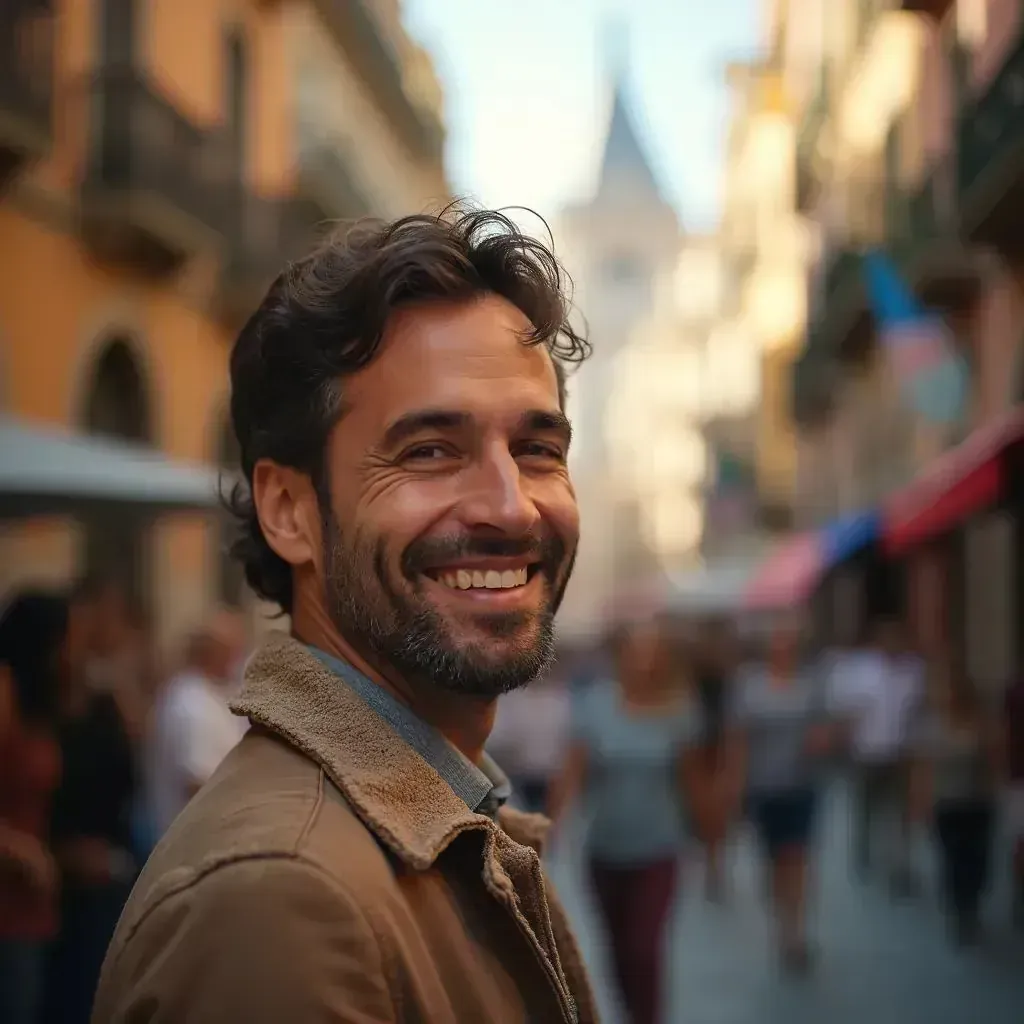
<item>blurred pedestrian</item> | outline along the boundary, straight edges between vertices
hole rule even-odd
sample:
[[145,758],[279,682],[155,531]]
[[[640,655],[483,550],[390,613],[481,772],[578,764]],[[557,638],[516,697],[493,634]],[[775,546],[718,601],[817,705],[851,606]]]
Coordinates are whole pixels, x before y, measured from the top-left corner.
[[746,668],[738,687],[734,711],[736,726],[741,734],[749,816],[757,835],[767,870],[767,890],[770,896],[781,964],[787,971],[804,972],[813,964],[806,932],[806,908],[809,873],[809,857],[819,803],[824,758],[834,745],[834,727],[827,706],[824,686],[802,662],[800,625],[780,622],[769,641],[766,665]]
[[237,666],[245,644],[244,624],[238,614],[221,609],[190,638],[184,668],[168,681],[155,702],[146,752],[148,803],[156,838],[161,837],[188,802],[208,780],[224,758],[243,736],[249,723],[231,712],[228,703],[238,686]]
[[1004,739],[1003,756],[1005,763],[1007,779],[1007,824],[1011,842],[1013,918],[1017,928],[1024,932],[1024,676],[1014,682],[1007,691],[1004,708]]
[[589,822],[585,842],[593,887],[601,913],[621,997],[632,1024],[652,1024],[661,1019],[666,928],[675,899],[680,858],[686,842],[703,821],[708,802],[702,786],[707,777],[701,765],[701,746],[704,735],[700,703],[692,687],[682,684],[661,624],[652,620],[624,625],[612,641],[614,675],[594,683],[575,704],[571,744],[562,774],[552,793],[551,816],[557,824],[570,806],[580,799]]
[[487,744],[488,751],[508,774],[513,787],[511,800],[523,810],[543,814],[547,808],[550,783],[560,768],[569,730],[570,698],[568,683],[555,667],[548,675],[526,687],[505,695],[499,699],[493,728]]
[[875,623],[873,644],[856,661],[856,673],[846,680],[845,703],[851,723],[850,739],[857,798],[854,833],[854,861],[863,877],[871,871],[877,844],[882,844],[891,888],[896,895],[912,895],[918,887],[912,862],[912,824],[909,812],[909,763],[908,738],[925,702],[925,664],[910,650],[902,624],[892,618]]
[[15,596],[0,616],[0,1020],[7,1024],[37,1024],[43,991],[46,945],[57,933],[59,878],[48,835],[52,796],[60,777],[60,750],[56,732],[59,696],[66,683],[68,647],[68,607],[65,599],[33,590]]
[[705,770],[708,774],[707,788],[717,794],[707,822],[704,836],[706,897],[715,902],[723,901],[726,894],[725,850],[730,826],[737,813],[741,782],[738,768],[736,736],[729,710],[733,697],[735,662],[735,642],[728,619],[716,617],[698,622],[695,641],[691,646],[695,679],[703,713]]
[[926,815],[933,821],[941,865],[942,890],[954,937],[962,944],[974,943],[979,936],[981,899],[990,881],[999,765],[999,736],[983,710],[975,688],[961,677],[954,677],[935,707],[922,722],[914,740],[913,800],[919,816]]
[[137,871],[133,818],[138,774],[135,743],[140,727],[135,653],[127,607],[116,585],[90,579],[75,589],[70,606],[72,629],[81,636],[82,654],[69,668],[68,683],[61,696],[59,728],[63,774],[54,798],[51,826],[53,846],[61,871],[60,931],[48,955],[44,1024],[87,1024],[103,958]]

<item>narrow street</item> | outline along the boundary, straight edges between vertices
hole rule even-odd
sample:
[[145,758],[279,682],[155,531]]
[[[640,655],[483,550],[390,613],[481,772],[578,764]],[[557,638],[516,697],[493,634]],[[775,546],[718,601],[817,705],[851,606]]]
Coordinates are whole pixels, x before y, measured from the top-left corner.
[[[983,947],[965,953],[950,947],[934,895],[929,894],[912,904],[894,904],[880,885],[863,885],[847,872],[847,804],[841,789],[830,799],[824,827],[815,923],[819,960],[815,975],[802,981],[781,979],[775,970],[768,943],[768,927],[761,903],[759,878],[747,839],[740,840],[734,853],[732,892],[728,906],[708,905],[702,898],[699,865],[690,870],[673,928],[669,1024],[1006,1024],[1024,1021],[1024,945],[1010,937],[1003,921],[996,922]],[[581,942],[597,982],[606,1024],[618,1024],[619,1016],[606,988],[600,941],[586,892],[581,891],[577,858],[563,851],[554,856],[551,872],[577,922]]]

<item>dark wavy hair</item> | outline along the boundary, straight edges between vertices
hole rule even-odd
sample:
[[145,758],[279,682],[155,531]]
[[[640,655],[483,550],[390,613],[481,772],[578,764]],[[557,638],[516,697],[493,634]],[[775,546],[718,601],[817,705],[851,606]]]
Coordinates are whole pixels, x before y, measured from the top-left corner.
[[0,663],[10,666],[17,709],[22,720],[39,724],[52,724],[56,717],[60,691],[60,658],[69,627],[69,601],[62,596],[42,591],[26,590],[14,596],[0,614]]
[[308,474],[321,496],[325,492],[323,459],[328,434],[344,413],[343,380],[375,360],[389,319],[402,306],[435,300],[470,300],[485,293],[501,296],[516,306],[532,324],[522,343],[545,346],[554,360],[563,403],[566,367],[582,362],[590,353],[589,341],[571,325],[571,282],[550,246],[522,232],[506,214],[455,203],[436,215],[413,215],[389,223],[370,219],[339,231],[279,276],[236,340],[230,359],[232,425],[240,447],[242,479],[234,486],[227,503],[240,531],[231,552],[242,563],[249,586],[260,596],[292,612],[292,568],[271,549],[263,535],[250,492],[255,462],[266,458]]

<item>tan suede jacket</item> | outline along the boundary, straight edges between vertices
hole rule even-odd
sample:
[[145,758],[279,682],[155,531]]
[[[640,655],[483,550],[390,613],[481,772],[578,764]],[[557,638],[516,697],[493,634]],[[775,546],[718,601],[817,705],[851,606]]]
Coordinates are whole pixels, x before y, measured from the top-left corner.
[[363,700],[297,641],[282,635],[269,640],[251,661],[236,711],[249,717],[254,726],[171,828],[151,857],[127,905],[106,960],[94,1008],[93,1024],[372,1024],[536,1024],[597,1021],[596,1012],[581,959],[564,915],[542,872],[539,855],[547,819],[502,808],[497,821],[470,811],[445,782]]

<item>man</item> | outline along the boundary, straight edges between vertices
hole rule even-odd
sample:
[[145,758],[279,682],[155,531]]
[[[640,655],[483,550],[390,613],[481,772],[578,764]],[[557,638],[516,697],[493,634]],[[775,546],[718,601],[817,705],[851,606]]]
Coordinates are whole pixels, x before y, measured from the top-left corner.
[[1007,793],[1008,806],[1006,815],[1010,839],[1012,844],[1013,920],[1018,929],[1024,931],[1024,679],[1017,679],[1007,690],[1004,703],[1005,751],[1004,758],[1006,763],[1008,788]]
[[578,538],[578,512],[567,468],[570,429],[563,411],[563,366],[586,356],[587,344],[570,328],[561,270],[550,252],[499,214],[454,209],[441,215],[365,224],[335,238],[279,279],[237,340],[231,359],[232,414],[249,492],[234,502],[245,533],[238,547],[251,586],[291,615],[291,635],[270,640],[250,661],[242,694],[234,705],[254,726],[165,835],[140,879],[108,955],[93,1017],[98,1022],[414,1022],[462,1024],[595,1020],[591,995],[564,915],[542,873],[539,856],[545,821],[504,807],[509,783],[483,752],[499,695],[530,683],[547,665],[553,653],[553,617],[568,582]]
[[907,740],[915,717],[923,702],[925,686],[923,664],[908,648],[901,623],[885,619],[876,625],[874,649],[864,652],[846,678],[841,699],[852,720],[850,743],[858,792],[858,804],[855,837],[855,857],[858,870],[865,876],[871,869],[873,840],[881,822],[886,830],[891,887],[896,895],[910,895],[916,888],[911,862],[911,817],[907,755]]
[[209,779],[224,758],[244,735],[245,722],[230,712],[228,701],[236,688],[236,671],[244,646],[244,629],[238,615],[225,610],[219,612],[191,638],[185,667],[167,683],[154,708],[149,748],[149,811],[156,838],[163,835],[190,800]]
[[729,620],[716,616],[710,616],[697,623],[698,632],[694,645],[694,674],[705,727],[705,768],[708,784],[719,796],[715,813],[709,821],[704,837],[705,853],[705,889],[707,898],[713,902],[722,902],[727,898],[724,851],[733,817],[738,813],[741,794],[739,744],[728,715],[735,667],[734,640]]

